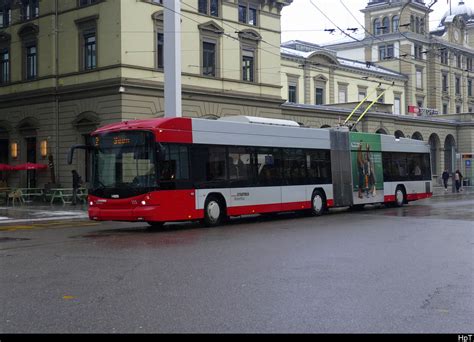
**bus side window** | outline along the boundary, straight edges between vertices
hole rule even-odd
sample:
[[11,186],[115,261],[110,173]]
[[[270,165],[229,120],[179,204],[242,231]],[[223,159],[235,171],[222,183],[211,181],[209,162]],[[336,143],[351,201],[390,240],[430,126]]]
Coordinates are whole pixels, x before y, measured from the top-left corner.
[[227,181],[227,168],[226,164],[227,158],[226,147],[218,147],[210,146],[209,149],[209,154],[207,164],[207,181]]
[[254,160],[255,158],[251,148],[247,147],[228,147],[228,153],[229,157],[228,159],[229,175],[229,179],[231,183],[231,186],[250,186],[255,184],[255,175],[256,173]]
[[282,177],[281,176],[281,149],[263,148],[257,148],[258,184],[263,185],[280,185]]
[[330,152],[325,150],[308,150],[306,157],[306,164],[308,176],[308,182],[314,184],[320,184],[331,183],[332,181],[331,167]]
[[160,180],[185,180],[189,179],[189,171],[188,150],[188,146],[183,146],[172,144],[168,144],[170,145],[165,146],[165,151],[163,159],[161,161],[161,165]]

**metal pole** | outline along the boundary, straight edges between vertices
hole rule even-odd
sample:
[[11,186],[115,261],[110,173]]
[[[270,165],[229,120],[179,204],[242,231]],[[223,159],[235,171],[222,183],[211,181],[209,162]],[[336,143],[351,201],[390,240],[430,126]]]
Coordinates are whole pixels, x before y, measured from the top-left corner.
[[180,1],[172,0],[164,0],[164,87],[165,117],[182,117],[181,87],[181,38]]

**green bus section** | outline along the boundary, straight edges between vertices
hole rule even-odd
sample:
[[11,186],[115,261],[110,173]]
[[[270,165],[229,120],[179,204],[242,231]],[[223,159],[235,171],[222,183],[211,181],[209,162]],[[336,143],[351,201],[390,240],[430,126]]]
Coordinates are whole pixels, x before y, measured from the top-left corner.
[[356,193],[358,198],[366,198],[375,197],[378,190],[383,190],[383,172],[381,146],[381,139],[379,134],[371,134],[352,132],[349,135],[351,153],[353,188],[353,192]]

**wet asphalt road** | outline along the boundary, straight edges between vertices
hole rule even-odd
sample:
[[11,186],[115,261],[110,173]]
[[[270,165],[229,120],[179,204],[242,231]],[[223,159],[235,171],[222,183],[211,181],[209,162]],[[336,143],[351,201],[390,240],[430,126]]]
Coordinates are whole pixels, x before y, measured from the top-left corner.
[[0,333],[74,333],[257,332],[271,333],[304,332],[356,332],[463,333],[474,332],[474,194],[439,197],[411,203],[403,208],[371,208],[357,212],[338,209],[323,217],[311,218],[285,214],[276,218],[250,218],[235,220],[223,227],[209,229],[193,224],[174,224],[156,232],[147,231],[143,224],[68,221],[27,225],[0,226]]

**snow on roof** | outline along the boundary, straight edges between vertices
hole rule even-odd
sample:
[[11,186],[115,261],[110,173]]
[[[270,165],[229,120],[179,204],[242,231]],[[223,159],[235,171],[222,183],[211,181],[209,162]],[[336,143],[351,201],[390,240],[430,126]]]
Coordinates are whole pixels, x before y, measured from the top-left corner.
[[386,74],[394,76],[403,76],[403,75],[378,66],[372,63],[368,63],[359,61],[350,60],[342,58],[337,58],[341,65],[342,65],[359,69]]
[[[399,73],[383,68],[378,66],[373,63],[369,63],[365,62],[352,60],[339,57],[336,57],[340,65],[357,69],[363,70],[369,72],[373,72],[392,76],[399,77],[403,77],[403,75]],[[316,52],[321,52],[328,51],[325,49],[319,49],[314,51],[306,52],[296,50],[287,48],[281,47],[281,53],[295,57],[305,58],[305,59],[309,57]]]

